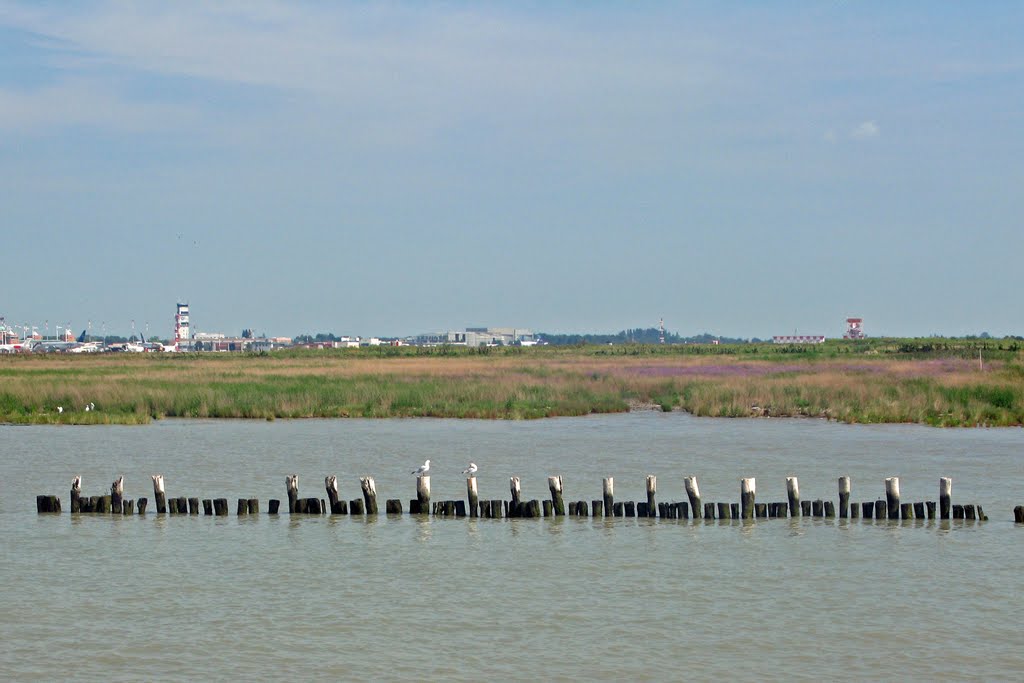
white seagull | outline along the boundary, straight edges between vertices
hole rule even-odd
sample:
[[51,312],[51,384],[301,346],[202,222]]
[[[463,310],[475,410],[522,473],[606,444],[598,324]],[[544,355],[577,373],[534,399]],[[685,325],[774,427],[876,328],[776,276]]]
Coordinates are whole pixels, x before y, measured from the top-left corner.
[[474,462],[470,462],[468,467],[464,471],[463,469],[463,474],[475,475],[478,471],[478,467]]
[[63,411],[63,407],[62,406],[58,406],[57,409],[57,411],[60,415]]
[[430,461],[431,460],[427,459],[422,466],[412,472],[413,475],[414,473],[417,477],[421,477],[425,475],[429,472],[430,465]]

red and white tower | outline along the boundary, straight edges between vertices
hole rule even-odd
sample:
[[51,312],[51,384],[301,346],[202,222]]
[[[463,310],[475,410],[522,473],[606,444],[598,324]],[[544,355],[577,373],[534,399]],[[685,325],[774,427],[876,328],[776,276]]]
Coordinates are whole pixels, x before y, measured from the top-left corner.
[[864,339],[865,337],[862,326],[863,320],[862,318],[851,318],[846,318],[847,330],[843,338],[846,339]]
[[175,319],[175,346],[177,351],[186,351],[191,349],[191,341],[189,317],[189,305],[186,303],[178,303]]

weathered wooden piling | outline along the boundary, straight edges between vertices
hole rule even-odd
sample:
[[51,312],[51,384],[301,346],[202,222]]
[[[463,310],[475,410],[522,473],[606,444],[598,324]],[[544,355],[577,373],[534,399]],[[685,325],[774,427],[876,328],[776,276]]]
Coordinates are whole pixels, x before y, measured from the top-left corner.
[[624,517],[635,517],[636,515],[635,502],[631,501],[624,502]]
[[612,512],[614,517],[624,517],[624,506],[622,502],[617,503],[613,502],[612,507]]
[[288,500],[288,507],[289,513],[294,513],[298,512],[297,508],[299,480],[297,474],[286,475],[286,488]]
[[913,507],[911,503],[901,503],[899,507],[900,519],[904,520],[908,520],[913,519]]
[[[690,515],[689,514],[689,504],[686,502],[678,502],[675,504],[676,510],[676,514],[677,518],[682,519],[688,519]],[[699,510],[694,510],[694,518],[699,514]]]
[[[605,477],[602,482],[603,504],[603,508],[606,516],[611,516],[614,512],[614,477]],[[596,514],[596,507],[595,509],[595,516]]]
[[925,506],[924,502],[914,502],[913,505],[913,513],[915,519],[925,519]]
[[402,507],[402,503],[400,499],[387,499],[386,502],[386,514],[396,514],[401,515],[403,511]]
[[824,516],[824,509],[823,500],[817,499],[812,502],[812,513],[814,517],[819,518]]
[[188,506],[188,513],[191,515],[199,515],[199,506],[200,502],[199,498],[195,497],[190,497],[187,502]]
[[730,519],[730,505],[727,503],[723,503],[719,502],[717,505],[717,515],[718,519]]
[[248,498],[238,498],[237,501],[236,516],[243,516],[248,515]]
[[122,506],[124,486],[124,478],[121,474],[111,485],[111,509],[119,512],[122,510]]
[[258,498],[249,498],[247,502],[248,512],[251,515],[259,513],[259,502]]
[[715,504],[710,502],[704,503],[704,507],[703,518],[706,520],[711,520],[715,519]]
[[741,503],[742,509],[741,514],[741,518],[745,520],[753,519],[754,517],[756,482],[755,478],[743,478],[741,481]]
[[702,508],[701,499],[697,478],[696,476],[688,476],[684,478],[684,488],[689,500],[689,505],[693,512],[693,517],[696,519],[700,517]]
[[835,509],[834,502],[830,500],[826,500],[824,503],[824,516],[827,518],[835,518]]
[[872,501],[862,502],[863,516],[864,519],[872,519],[874,516],[874,502]]
[[812,501],[807,500],[803,501],[799,501],[800,512],[792,516],[796,517],[803,516],[807,517],[811,516],[812,510]]
[[955,504],[952,507],[952,517],[954,520],[959,519],[964,519],[964,506]]
[[851,492],[851,481],[849,476],[840,476],[838,480],[839,510],[839,518],[848,518],[849,501]]
[[565,516],[565,508],[563,500],[563,480],[561,475],[548,477],[548,483],[551,499],[552,509],[554,516]]
[[188,514],[188,501],[187,497],[182,496],[177,498],[177,505],[179,514]]
[[280,501],[279,499],[270,499],[268,502],[268,514],[276,515],[279,513]]
[[968,504],[963,506],[964,512],[964,520],[976,520],[975,509],[975,505]]
[[214,510],[216,516],[228,516],[228,502],[226,498],[218,498],[213,500]]
[[597,518],[605,516],[605,512],[603,508],[603,500],[592,500],[591,505],[593,513],[593,517]]
[[213,503],[212,499],[203,499],[202,503],[205,516],[213,516]]
[[577,516],[586,517],[588,516],[588,507],[586,501],[577,501]]
[[850,508],[850,519],[856,519],[860,518],[860,503],[851,503]]
[[889,477],[885,479],[886,504],[888,513],[888,519],[893,520],[899,519],[900,513],[900,498],[899,477]]
[[166,499],[164,485],[164,479],[163,475],[152,475],[154,490],[154,495],[157,514],[166,514],[167,512]]
[[353,516],[361,515],[365,514],[365,506],[363,498],[356,498],[349,501],[349,513]]
[[941,477],[939,481],[939,500],[940,518],[944,520],[950,519],[951,503],[952,479],[949,477]]
[[875,519],[880,520],[889,518],[887,511],[887,506],[888,504],[886,500],[879,499],[875,501]]
[[988,521],[988,517],[983,512],[981,505],[976,505],[977,513],[977,519],[980,521]]
[[360,480],[366,510],[366,514],[373,515],[378,515],[377,497],[374,478],[368,476],[366,477],[361,477]]
[[761,518],[768,518],[768,504],[764,503],[755,503],[754,508],[754,513],[756,517]]
[[545,518],[554,516],[554,508],[553,501],[546,499],[542,501],[542,505],[543,515]]
[[72,483],[70,491],[70,513],[76,513],[81,512],[80,500],[81,486],[82,479],[80,475],[74,477]]
[[38,514],[47,513],[57,513],[61,512],[61,505],[59,497],[54,495],[37,495],[36,498]]
[[514,476],[510,478],[510,488],[511,500],[510,507],[517,506],[521,501],[521,482],[520,477]]
[[655,517],[658,509],[656,502],[657,482],[657,477],[654,475],[647,475],[646,478],[647,505],[648,517]]
[[148,503],[148,499],[144,497],[138,499],[137,506],[139,515],[145,515]]
[[498,499],[490,500],[490,516],[493,518],[502,518],[503,513],[504,501]]
[[431,493],[430,478],[429,474],[417,477],[416,484],[418,512],[421,514],[429,514],[430,510],[430,499]]
[[339,495],[337,481],[337,477],[334,475],[325,476],[325,488],[330,506],[331,514],[341,514],[338,510]]
[[800,517],[803,509],[801,505],[799,490],[798,478],[794,476],[786,477],[788,502],[789,506],[789,512],[791,517]]
[[124,516],[134,515],[134,500],[130,499],[122,499],[122,509],[121,514]]
[[178,514],[178,498],[172,498],[167,501],[168,513],[172,515]]
[[927,515],[928,520],[934,520],[936,517],[936,501],[926,501]]
[[740,519],[740,503],[730,503],[730,509],[731,519]]
[[475,476],[471,475],[467,479],[467,497],[469,505],[469,514],[471,518],[475,518],[479,516],[479,509],[478,486],[477,480]]
[[1019,505],[1014,507],[1014,522],[1017,524],[1024,524],[1024,506]]
[[454,501],[455,517],[467,517],[466,501],[460,500]]

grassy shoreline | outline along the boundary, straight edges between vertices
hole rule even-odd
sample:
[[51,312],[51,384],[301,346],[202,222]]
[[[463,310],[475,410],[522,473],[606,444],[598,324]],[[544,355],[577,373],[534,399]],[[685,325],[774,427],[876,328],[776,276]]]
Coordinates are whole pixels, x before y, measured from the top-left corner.
[[[268,355],[205,354],[201,355],[0,356],[0,422],[18,424],[142,424],[166,417],[236,418],[247,419],[365,417],[432,417],[523,419],[628,411],[633,404],[656,404],[664,410],[685,410],[697,416],[744,417],[768,416],[819,417],[853,423],[914,423],[938,426],[1024,426],[1024,348],[1015,340],[871,340],[867,342],[830,342],[817,348],[764,345],[658,347],[641,345],[492,349],[374,349],[277,353]],[[97,404],[95,412],[83,410],[89,402]]]

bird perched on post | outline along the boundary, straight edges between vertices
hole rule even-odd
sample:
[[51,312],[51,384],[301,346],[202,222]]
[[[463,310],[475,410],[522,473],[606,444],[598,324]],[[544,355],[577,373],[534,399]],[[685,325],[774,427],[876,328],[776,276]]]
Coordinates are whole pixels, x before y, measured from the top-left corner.
[[422,466],[412,472],[414,474],[418,477],[422,477],[429,472],[430,465],[430,461],[431,460],[427,459]]
[[463,474],[474,475],[478,472],[478,467],[474,462],[470,462],[468,467],[464,471],[463,469]]

